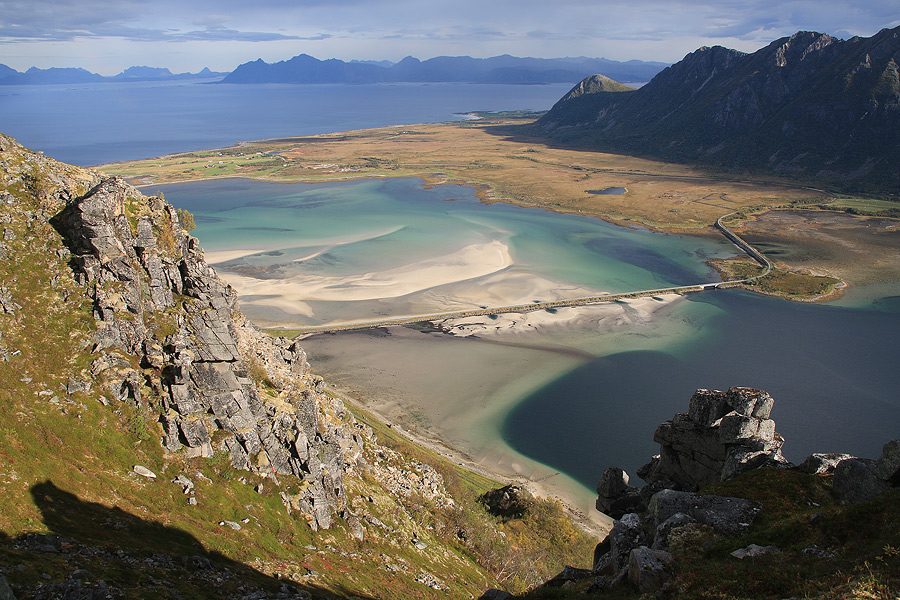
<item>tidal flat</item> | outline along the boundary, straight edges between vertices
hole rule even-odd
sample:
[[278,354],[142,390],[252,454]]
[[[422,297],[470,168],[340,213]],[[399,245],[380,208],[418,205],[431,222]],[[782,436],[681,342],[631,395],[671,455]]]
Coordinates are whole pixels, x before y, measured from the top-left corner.
[[[898,247],[890,220],[883,235],[842,222],[839,233],[804,208],[830,199],[828,194],[779,182],[731,182],[680,166],[626,157],[548,148],[533,140],[505,138],[490,123],[425,125],[266,141],[207,153],[193,153],[104,168],[143,183],[185,180],[217,172],[217,180],[163,188],[169,200],[196,213],[200,240],[220,274],[238,288],[244,312],[260,325],[285,328],[383,318],[623,290],[656,289],[666,284],[717,280],[705,261],[738,252],[709,227],[721,215],[738,210],[757,217],[744,221],[741,231],[786,266],[828,268],[829,255],[845,269],[833,271],[852,283],[843,300],[813,307],[738,291],[720,291],[566,311],[500,315],[440,323],[439,329],[398,327],[313,336],[303,341],[315,368],[342,394],[363,404],[393,424],[459,458],[503,476],[527,480],[536,490],[561,498],[582,515],[595,517],[592,489],[604,467],[617,464],[632,472],[656,451],[651,437],[657,424],[684,410],[696,388],[760,387],[777,398],[774,415],[791,461],[813,452],[847,451],[874,457],[900,420],[899,377],[890,358],[897,355],[900,332],[897,273],[877,262]],[[627,193],[605,196],[588,191],[623,186]],[[849,235],[860,252],[841,254]],[[224,175],[262,177],[271,182],[220,178]],[[300,185],[276,183],[298,179],[317,182]]]
[[[618,465],[632,472],[656,452],[651,436],[657,424],[686,409],[689,396],[699,387],[757,386],[774,394],[779,432],[787,437],[786,455],[797,462],[813,451],[849,451],[874,456],[900,415],[895,393],[900,381],[890,360],[900,339],[900,310],[895,308],[811,306],[734,291],[709,291],[685,296],[647,297],[589,307],[485,316],[441,322],[425,328],[397,327],[312,336],[302,341],[315,369],[343,396],[353,399],[394,425],[476,467],[529,483],[537,491],[563,499],[579,515],[603,521],[593,509],[593,486],[605,466]],[[238,180],[200,182],[163,188],[168,199],[196,213],[197,234],[222,276],[238,289],[242,310],[258,324],[285,328],[432,312],[443,307],[473,307],[571,294],[655,288],[667,284],[717,280],[705,261],[738,252],[722,238],[663,234],[612,225],[595,218],[503,204],[482,204],[471,186],[431,186],[414,177],[311,184],[291,184]]]

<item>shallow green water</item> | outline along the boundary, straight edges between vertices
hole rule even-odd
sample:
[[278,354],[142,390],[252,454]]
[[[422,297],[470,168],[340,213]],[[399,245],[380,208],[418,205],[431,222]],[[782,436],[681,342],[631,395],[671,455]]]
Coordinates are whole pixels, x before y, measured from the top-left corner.
[[[326,366],[361,395],[371,392],[414,399],[428,393],[450,406],[461,388],[476,398],[486,418],[477,425],[459,417],[451,438],[476,447],[487,438],[504,439],[515,451],[568,474],[591,489],[605,466],[619,465],[632,472],[658,450],[651,438],[656,425],[685,409],[695,388],[760,387],[774,395],[777,429],[786,437],[785,455],[798,462],[808,453],[841,451],[877,458],[882,444],[900,433],[900,373],[900,304],[891,286],[860,292],[839,304],[815,305],[798,304],[736,291],[715,291],[692,295],[650,322],[602,334],[590,329],[558,328],[504,342],[504,356],[515,356],[514,346],[547,355],[545,375],[539,357],[528,365],[528,386],[510,384],[522,375],[520,365],[488,360],[490,345],[432,335],[417,339],[415,355],[422,356],[439,343],[443,359],[427,366],[429,389],[424,389],[406,341],[388,336],[378,342],[381,389],[370,390],[353,357],[354,337],[329,339]],[[261,281],[335,276],[332,291],[363,275],[401,270],[418,261],[446,257],[468,246],[498,242],[508,248],[513,263],[499,272],[403,294],[351,301],[281,298],[309,306],[308,314],[252,302],[253,297],[242,297],[242,310],[252,318],[299,325],[406,314],[445,302],[474,303],[504,276],[508,295],[522,282],[535,281],[546,287],[615,292],[718,280],[703,261],[736,252],[725,242],[628,230],[594,219],[498,204],[480,205],[468,187],[450,185],[426,189],[415,178],[320,185],[276,184],[229,180],[164,187],[168,200],[195,213],[198,226],[195,233],[208,251],[247,249],[263,251],[217,265],[219,272],[250,274]],[[550,359],[568,349],[582,357],[574,368],[560,374],[560,361]],[[496,414],[487,404],[516,405],[508,414]],[[452,360],[472,353],[476,343],[479,360]]]
[[[419,179],[361,180],[327,185],[267,183],[236,180],[192,183],[163,187],[169,201],[194,213],[198,227],[194,233],[208,252],[243,248],[254,253],[215,265],[221,274],[234,273],[260,280],[298,280],[306,290],[322,285],[322,289],[306,298],[302,289],[276,306],[262,298],[245,296],[245,313],[263,322],[297,326],[318,324],[347,319],[364,319],[439,312],[445,306],[454,310],[512,304],[527,292],[524,283],[539,278],[537,296],[524,302],[654,288],[718,280],[704,261],[713,257],[732,255],[736,250],[723,240],[706,240],[623,229],[595,219],[503,204],[482,205],[468,186],[444,185],[426,189]],[[423,260],[457,264],[456,252],[493,243],[507,250],[513,263],[486,274],[474,272],[470,279],[465,270],[440,285],[432,286],[419,277]],[[383,290],[358,287],[375,276],[391,281],[401,278],[410,279],[403,294],[393,294],[386,283]],[[289,305],[293,300],[305,309],[291,312]],[[477,286],[494,290],[479,297]]]

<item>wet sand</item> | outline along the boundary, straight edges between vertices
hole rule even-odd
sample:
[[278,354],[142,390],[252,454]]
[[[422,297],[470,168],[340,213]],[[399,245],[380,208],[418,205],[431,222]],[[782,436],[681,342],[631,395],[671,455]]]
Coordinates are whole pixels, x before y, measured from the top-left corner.
[[[470,245],[448,254],[379,271],[339,276],[314,273],[282,277],[250,272],[246,269],[233,270],[227,261],[262,252],[241,250],[209,253],[208,260],[215,265],[220,276],[239,293],[243,312],[261,327],[288,329],[316,324],[338,325],[387,318],[402,318],[504,306],[529,304],[536,300],[551,301],[596,296],[602,292],[582,286],[569,285],[549,280],[514,265],[508,246],[500,241]],[[528,322],[538,322],[532,315]]]
[[622,303],[563,309],[555,313],[541,312],[501,315],[497,319],[475,318],[444,322],[439,325],[452,333],[425,332],[403,327],[312,336],[302,341],[314,370],[325,377],[332,389],[457,461],[484,470],[500,478],[525,484],[534,494],[560,499],[580,521],[599,534],[610,527],[610,520],[594,509],[595,493],[569,477],[514,451],[503,439],[502,427],[506,414],[524,397],[555,379],[597,357],[595,353],[564,341],[574,331],[585,337],[652,326],[658,313],[677,303],[679,296],[670,295],[658,299],[644,298]]

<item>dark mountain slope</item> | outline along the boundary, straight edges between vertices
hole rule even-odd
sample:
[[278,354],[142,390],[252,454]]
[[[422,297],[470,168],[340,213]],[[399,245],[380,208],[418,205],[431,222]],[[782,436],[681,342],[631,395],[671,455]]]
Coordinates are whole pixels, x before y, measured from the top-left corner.
[[542,132],[555,140],[598,149],[638,153],[670,160],[705,163],[734,170],[765,171],[823,180],[844,188],[890,190],[900,185],[900,86],[900,28],[885,30],[870,38],[854,38],[844,41],[820,33],[802,32],[781,39],[750,55],[720,47],[699,49],[657,75],[650,83],[633,93],[612,95],[595,93],[576,103],[560,102],[537,123]]

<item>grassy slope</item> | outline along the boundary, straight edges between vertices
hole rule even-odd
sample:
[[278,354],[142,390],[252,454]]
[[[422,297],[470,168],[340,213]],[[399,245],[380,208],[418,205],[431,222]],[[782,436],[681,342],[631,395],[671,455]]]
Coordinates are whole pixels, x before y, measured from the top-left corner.
[[[152,391],[144,387],[142,404],[120,402],[91,374],[94,321],[91,307],[66,265],[61,237],[46,221],[62,207],[53,198],[54,182],[37,170],[30,180],[8,178],[5,188],[15,199],[0,206],[0,229],[5,257],[0,263],[0,288],[8,313],[0,315],[0,462],[0,571],[15,588],[66,582],[78,568],[90,571],[90,581],[104,580],[135,598],[171,597],[173,589],[184,598],[238,597],[252,589],[278,590],[285,581],[319,595],[366,598],[423,598],[472,597],[504,577],[514,590],[558,570],[564,562],[587,560],[593,541],[562,519],[562,511],[552,503],[539,503],[534,513],[551,515],[511,525],[492,518],[474,498],[497,483],[456,468],[402,440],[394,439],[370,417],[360,416],[377,427],[387,443],[403,451],[386,459],[393,467],[411,469],[418,462],[430,462],[443,473],[461,511],[434,511],[426,498],[399,499],[363,471],[346,478],[352,501],[384,525],[366,524],[366,541],[354,540],[340,521],[331,531],[313,532],[305,521],[289,514],[272,482],[231,468],[224,455],[208,460],[165,454],[159,441],[163,432],[147,402],[155,402]],[[503,543],[502,532],[509,527],[525,527],[531,546]],[[197,506],[193,506],[172,479],[182,473],[195,483]],[[547,561],[537,565],[517,559],[519,548],[531,548]],[[550,529],[570,533],[571,545],[554,547]],[[90,390],[66,393],[68,381],[93,381]],[[154,481],[133,473],[136,464],[146,466],[159,476]],[[441,591],[416,580],[432,574]],[[211,560],[211,567],[197,566],[191,555]],[[226,520],[241,523],[240,531],[218,524]],[[421,550],[410,542],[414,536],[426,545]],[[297,485],[282,477],[282,488]],[[43,551],[50,539],[56,551]],[[121,355],[123,365],[136,359]]]
[[[681,598],[728,600],[763,600],[775,598],[813,598],[825,600],[848,600],[852,599],[895,600],[900,597],[900,489],[895,489],[867,502],[853,506],[842,505],[833,492],[828,478],[788,470],[760,469],[706,489],[705,493],[747,498],[759,502],[763,509],[746,534],[736,538],[724,538],[711,534],[685,539],[671,547],[675,560],[673,580]],[[530,599],[559,598],[582,598],[590,579],[569,590],[539,590],[519,597]],[[729,554],[750,544],[778,547],[779,553],[740,561]],[[624,585],[592,597],[632,599],[641,597],[635,588]],[[831,553],[830,557],[817,557],[803,551],[812,547]]]

